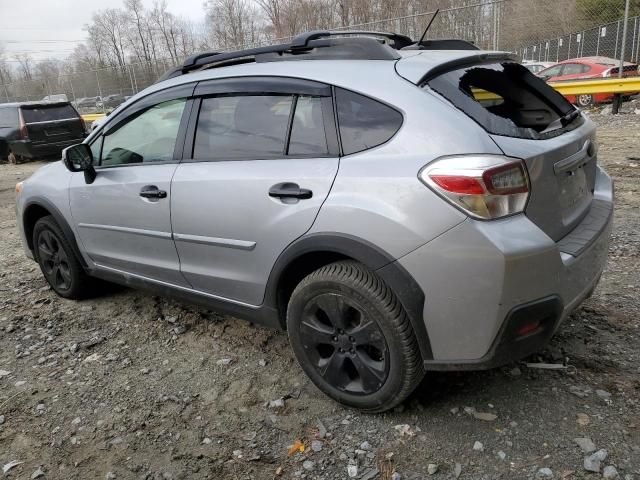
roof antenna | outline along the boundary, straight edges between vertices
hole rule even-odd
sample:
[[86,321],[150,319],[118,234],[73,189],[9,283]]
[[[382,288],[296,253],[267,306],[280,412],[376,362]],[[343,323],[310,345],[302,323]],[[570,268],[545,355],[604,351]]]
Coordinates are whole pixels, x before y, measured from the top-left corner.
[[420,39],[417,43],[418,47],[422,43],[427,33],[438,14],[440,9],[438,8],[434,13],[423,33]]

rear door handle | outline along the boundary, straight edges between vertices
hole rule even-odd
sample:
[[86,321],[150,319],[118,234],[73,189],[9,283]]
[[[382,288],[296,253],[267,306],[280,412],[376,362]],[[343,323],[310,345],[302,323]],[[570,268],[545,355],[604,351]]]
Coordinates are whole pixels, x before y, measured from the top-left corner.
[[158,187],[154,185],[147,185],[142,188],[139,194],[141,197],[148,198],[162,199],[167,197],[167,192],[163,190],[158,189]]
[[276,184],[269,189],[269,196],[276,198],[284,198],[307,199],[312,198],[313,192],[308,189],[300,188],[298,184],[287,182]]

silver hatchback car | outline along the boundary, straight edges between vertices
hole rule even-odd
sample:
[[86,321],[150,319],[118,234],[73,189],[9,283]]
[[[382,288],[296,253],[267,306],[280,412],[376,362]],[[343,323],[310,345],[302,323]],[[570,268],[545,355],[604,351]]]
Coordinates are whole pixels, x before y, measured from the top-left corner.
[[544,346],[562,322],[595,288],[606,262],[613,210],[612,179],[598,166],[595,127],[589,119],[507,53],[482,51],[463,41],[413,42],[405,36],[375,32],[310,32],[286,44],[235,52],[198,54],[114,111],[82,144],[66,149],[61,162],[45,166],[16,188],[18,223],[26,254],[37,261],[51,287],[62,297],[81,298],[95,289],[95,278],[153,290],[286,331],[301,367],[320,390],[345,405],[372,412],[388,410],[406,398],[428,370],[487,369],[528,355]]

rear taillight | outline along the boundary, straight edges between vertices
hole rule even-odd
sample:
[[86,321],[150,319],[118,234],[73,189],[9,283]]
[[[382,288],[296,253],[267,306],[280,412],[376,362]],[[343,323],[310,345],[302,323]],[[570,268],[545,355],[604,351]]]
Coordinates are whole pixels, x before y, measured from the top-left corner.
[[19,110],[19,130],[21,139],[26,140],[28,140],[28,130],[26,124],[24,120],[23,115],[21,110]]
[[419,179],[456,207],[473,217],[481,219],[494,219],[523,212],[529,196],[529,181],[524,161],[501,156],[485,155],[471,155],[447,157],[434,161],[422,169],[419,174]]

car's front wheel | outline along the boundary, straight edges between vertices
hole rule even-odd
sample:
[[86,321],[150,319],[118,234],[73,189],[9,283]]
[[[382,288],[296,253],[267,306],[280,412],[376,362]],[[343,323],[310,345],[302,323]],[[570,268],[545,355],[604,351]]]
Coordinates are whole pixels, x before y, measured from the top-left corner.
[[394,294],[376,274],[357,262],[343,261],[325,266],[308,275],[295,289],[290,299],[287,314],[287,326],[291,345],[302,368],[319,389],[342,404],[370,412],[381,412],[395,407],[413,391],[424,375],[418,345],[409,320],[402,306]]
[[59,295],[66,298],[77,299],[86,297],[91,291],[94,282],[85,272],[64,234],[52,216],[46,216],[39,219],[34,226],[33,237],[34,254],[37,261],[45,278],[53,290]]

